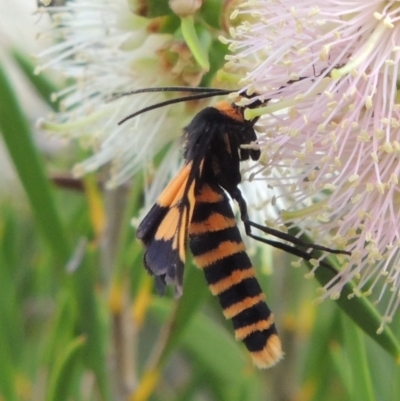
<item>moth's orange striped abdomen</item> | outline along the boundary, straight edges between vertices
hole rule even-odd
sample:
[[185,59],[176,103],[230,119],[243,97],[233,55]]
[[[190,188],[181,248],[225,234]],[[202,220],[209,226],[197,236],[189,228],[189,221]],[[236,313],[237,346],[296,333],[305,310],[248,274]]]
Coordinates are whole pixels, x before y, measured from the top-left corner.
[[197,266],[203,270],[211,292],[218,297],[226,318],[231,319],[234,327],[236,340],[242,340],[250,353],[255,364],[262,368],[272,366],[282,358],[281,344],[275,327],[273,315],[264,300],[264,295],[255,275],[254,269],[248,256],[227,197],[224,191],[217,183],[213,183],[207,180],[196,191],[196,197],[192,220],[189,226],[189,243]]

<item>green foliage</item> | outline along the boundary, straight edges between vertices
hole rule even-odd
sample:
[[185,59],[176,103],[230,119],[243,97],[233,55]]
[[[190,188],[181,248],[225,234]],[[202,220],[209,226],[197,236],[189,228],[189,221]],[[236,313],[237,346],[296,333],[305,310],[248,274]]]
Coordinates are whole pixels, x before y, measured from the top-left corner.
[[62,351],[58,360],[57,360],[49,379],[49,383],[46,400],[49,401],[63,401],[69,399],[70,388],[73,377],[78,370],[76,365],[78,364],[81,354],[85,344],[85,336],[79,336],[68,344],[65,350]]
[[31,129],[15,95],[6,73],[0,65],[0,93],[3,95],[0,103],[0,129],[12,160],[17,171],[22,184],[29,199],[32,210],[37,220],[38,224],[45,238],[48,242],[53,252],[60,262],[66,262],[69,252],[69,245],[59,216],[55,208],[53,198],[47,177],[44,172],[42,162],[38,156],[33,143]]
[[[382,332],[378,330],[381,324],[381,317],[379,313],[367,298],[354,296],[354,284],[350,282],[345,285],[337,302],[337,303],[350,318],[367,334],[377,342],[396,359],[400,359],[400,346],[396,337],[389,326],[387,325],[383,327]],[[317,280],[323,285],[327,283],[334,277],[333,272],[327,269],[318,269],[316,273]],[[329,260],[332,266],[339,268],[338,264],[335,265],[332,256]]]

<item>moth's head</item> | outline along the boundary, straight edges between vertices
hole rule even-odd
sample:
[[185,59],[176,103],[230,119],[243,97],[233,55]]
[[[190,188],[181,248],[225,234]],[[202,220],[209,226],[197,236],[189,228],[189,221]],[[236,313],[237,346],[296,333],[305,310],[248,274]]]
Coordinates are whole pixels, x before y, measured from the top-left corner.
[[240,123],[244,122],[244,108],[237,106],[233,103],[223,100],[225,101],[220,101],[216,103],[214,107],[224,115]]

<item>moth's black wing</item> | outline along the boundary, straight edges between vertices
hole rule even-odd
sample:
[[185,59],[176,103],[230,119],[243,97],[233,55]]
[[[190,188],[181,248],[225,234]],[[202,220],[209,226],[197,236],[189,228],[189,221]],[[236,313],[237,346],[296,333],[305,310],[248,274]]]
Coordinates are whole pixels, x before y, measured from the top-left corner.
[[185,131],[186,148],[185,155],[185,164],[175,177],[164,190],[148,213],[143,219],[137,230],[137,238],[141,240],[146,248],[143,260],[146,268],[156,279],[157,286],[160,292],[164,291],[166,284],[174,285],[177,297],[182,294],[183,273],[186,256],[188,229],[195,203],[195,189],[202,177],[203,162],[209,149],[212,139],[220,132],[220,123],[213,118],[215,108],[206,108],[197,114]]
[[141,222],[137,230],[137,238],[144,243],[146,250],[143,258],[144,264],[149,273],[155,276],[158,289],[163,292],[167,283],[175,286],[176,296],[180,296],[182,292],[183,273],[186,256],[186,249],[188,225],[193,211],[194,203],[194,194],[195,176],[192,175],[192,162],[184,166],[177,175],[164,190],[148,213]]

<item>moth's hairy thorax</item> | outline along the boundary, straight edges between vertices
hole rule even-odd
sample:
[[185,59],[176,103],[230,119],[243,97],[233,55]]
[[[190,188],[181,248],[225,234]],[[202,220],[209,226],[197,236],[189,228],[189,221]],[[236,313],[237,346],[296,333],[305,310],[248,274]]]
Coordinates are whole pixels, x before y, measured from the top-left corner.
[[203,165],[202,170],[202,178],[216,182],[230,193],[234,190],[241,181],[240,168],[240,161],[249,159],[258,160],[260,153],[258,150],[241,148],[242,145],[247,145],[255,142],[257,138],[253,127],[254,123],[250,121],[245,120],[243,116],[243,109],[235,106],[227,102],[220,102],[214,107],[210,107],[206,108],[199,113],[185,130],[185,137],[186,141],[185,154],[186,162],[201,157]]

